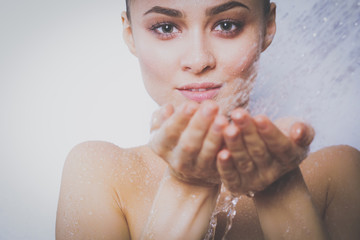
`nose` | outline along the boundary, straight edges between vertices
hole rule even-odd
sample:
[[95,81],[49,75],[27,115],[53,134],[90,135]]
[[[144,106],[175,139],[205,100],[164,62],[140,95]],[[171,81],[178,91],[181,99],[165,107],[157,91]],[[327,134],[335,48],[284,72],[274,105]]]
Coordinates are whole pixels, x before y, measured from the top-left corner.
[[188,43],[181,60],[181,67],[183,71],[189,72],[193,74],[199,75],[204,73],[210,70],[215,68],[216,64],[216,60],[214,56],[210,45],[206,39],[200,31],[192,35],[194,36],[188,38]]

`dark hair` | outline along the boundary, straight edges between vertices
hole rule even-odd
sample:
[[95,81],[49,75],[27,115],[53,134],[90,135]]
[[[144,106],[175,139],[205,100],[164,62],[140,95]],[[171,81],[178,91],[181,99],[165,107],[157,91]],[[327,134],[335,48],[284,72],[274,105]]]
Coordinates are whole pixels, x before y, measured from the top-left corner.
[[[270,0],[263,0],[264,2],[264,6],[265,14],[268,14],[270,10]],[[126,0],[126,12],[128,20],[130,21],[130,0]]]
[[130,3],[130,0],[126,0],[126,14],[129,21],[130,21],[130,11],[129,7]]

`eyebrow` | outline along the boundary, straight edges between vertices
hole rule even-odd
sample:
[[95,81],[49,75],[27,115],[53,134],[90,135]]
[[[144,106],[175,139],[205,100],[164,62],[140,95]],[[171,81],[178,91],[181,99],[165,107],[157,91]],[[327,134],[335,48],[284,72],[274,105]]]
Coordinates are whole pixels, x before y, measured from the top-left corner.
[[144,15],[146,15],[150,13],[157,13],[165,15],[172,17],[180,18],[184,16],[183,15],[180,11],[174,9],[161,7],[159,6],[155,6],[151,8],[151,9],[144,13]]
[[[237,7],[242,7],[247,9],[250,10],[249,7],[242,3],[235,1],[232,1],[216,6],[207,10],[206,11],[206,16],[212,16],[231,9]],[[146,15],[150,13],[157,13],[172,17],[181,18],[184,16],[181,11],[174,9],[157,6],[153,6],[150,10],[146,11],[143,15]]]
[[249,10],[250,10],[249,7],[242,3],[235,1],[231,1],[224,4],[222,4],[218,6],[211,8],[205,11],[207,16],[212,16],[220,13],[231,9],[236,7],[240,7],[245,8]]

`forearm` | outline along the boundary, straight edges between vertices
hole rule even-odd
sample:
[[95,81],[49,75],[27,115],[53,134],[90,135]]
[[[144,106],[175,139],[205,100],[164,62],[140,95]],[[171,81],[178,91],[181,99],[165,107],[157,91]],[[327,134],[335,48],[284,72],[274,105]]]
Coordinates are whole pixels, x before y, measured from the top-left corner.
[[324,226],[324,224],[317,210],[314,205],[302,175],[300,169],[296,169],[284,176],[272,185],[262,192],[258,193],[255,198],[255,202],[261,225],[265,239],[329,239],[328,234]]
[[219,191],[219,187],[206,187],[190,185],[180,181],[173,177],[168,173],[166,173],[160,185],[151,210],[146,227],[143,232],[142,239],[201,239],[205,235],[216,201]]

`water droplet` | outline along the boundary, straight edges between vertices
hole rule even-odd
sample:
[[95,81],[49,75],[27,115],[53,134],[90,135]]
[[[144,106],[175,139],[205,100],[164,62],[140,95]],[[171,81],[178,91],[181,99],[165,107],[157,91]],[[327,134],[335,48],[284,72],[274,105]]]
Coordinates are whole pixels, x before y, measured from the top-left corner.
[[93,215],[93,213],[94,212],[90,211],[89,210],[88,215]]

